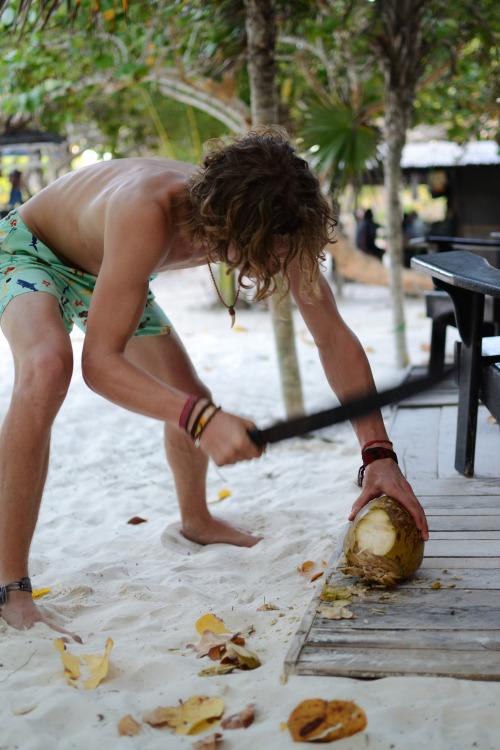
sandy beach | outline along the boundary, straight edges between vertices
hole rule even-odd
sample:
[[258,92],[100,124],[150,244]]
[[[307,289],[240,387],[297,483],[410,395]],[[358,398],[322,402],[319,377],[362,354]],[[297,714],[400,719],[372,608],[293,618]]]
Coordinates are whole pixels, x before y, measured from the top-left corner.
[[[223,735],[218,748],[288,750],[296,745],[282,725],[299,702],[308,698],[355,701],[368,715],[367,730],[333,745],[340,750],[497,750],[500,746],[500,683],[399,676],[372,681],[325,677],[283,677],[283,660],[318,583],[307,583],[296,570],[306,560],[328,560],[345,527],[348,512],[357,495],[355,480],[360,461],[358,444],[349,423],[326,429],[309,439],[295,439],[272,446],[261,460],[222,469],[209,466],[208,490],[213,512],[263,535],[264,539],[250,550],[219,544],[202,547],[182,537],[172,477],[164,457],[161,424],[118,408],[92,393],[82,381],[79,360],[84,336],[77,331],[72,334],[76,362],[71,390],[54,426],[50,472],[31,554],[31,575],[34,588],[51,590],[38,604],[45,614],[82,637],[84,644],[68,643],[68,650],[75,655],[103,653],[108,637],[114,641],[108,674],[94,691],[70,685],[54,643],[57,634],[42,624],[25,633],[12,630],[0,619],[0,750],[138,749],[191,748],[194,742],[218,731]],[[264,309],[239,309],[233,331],[227,311],[215,306],[215,292],[207,268],[164,274],[152,287],[177,328],[197,368],[213,392],[214,401],[264,427],[284,416],[270,316]],[[389,289],[346,283],[338,306],[366,349],[379,387],[393,385],[402,376],[395,366]],[[255,703],[255,722],[247,729],[225,730],[216,722],[204,734],[182,737],[169,728],[154,728],[142,721],[143,715],[159,706],[175,706],[193,696],[217,696],[225,702],[225,718]],[[201,670],[215,664],[186,646],[200,641],[195,622],[207,612],[216,614],[231,632],[252,630],[245,645],[261,659],[260,668],[215,676],[198,676]],[[310,335],[296,312],[295,329],[307,412],[335,405]],[[430,330],[422,299],[406,301],[409,354],[414,365],[427,361]],[[13,372],[10,352],[0,333],[0,421],[8,408]],[[128,713],[142,726],[136,737],[119,737],[117,723]],[[147,521],[136,525],[127,522],[135,516]]]

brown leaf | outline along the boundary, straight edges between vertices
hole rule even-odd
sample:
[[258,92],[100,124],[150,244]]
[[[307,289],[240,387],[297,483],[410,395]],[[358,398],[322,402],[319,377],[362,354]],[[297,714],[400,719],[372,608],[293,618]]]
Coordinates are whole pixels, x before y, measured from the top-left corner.
[[288,721],[288,727],[293,740],[297,742],[327,742],[351,736],[365,729],[367,724],[365,712],[352,702],[337,700],[329,702],[319,699],[309,699],[301,702],[292,712]]
[[326,562],[322,561],[319,563],[311,561],[307,561],[302,564],[302,566],[297,568],[298,571],[303,578],[309,582],[313,582],[323,575],[324,571],[326,568]]
[[[186,648],[191,648],[198,652],[197,658],[201,658],[208,655],[213,659],[219,659],[223,647],[225,651],[225,643],[231,638],[231,634],[217,634],[210,630],[205,630],[198,645],[188,644]],[[213,655],[218,651],[219,655]]]
[[193,750],[215,750],[217,742],[221,739],[223,735],[219,733],[214,733],[214,734],[193,743]]
[[233,729],[246,728],[252,724],[255,718],[255,704],[248,704],[242,711],[223,720],[221,725],[223,729]]
[[270,603],[266,603],[257,608],[257,611],[269,611],[280,610],[278,609],[280,608],[273,604]]
[[130,714],[125,716],[119,721],[118,726],[118,732],[120,736],[134,736],[138,734],[142,731],[141,725],[133,719],[133,718]]
[[148,520],[138,516],[134,516],[127,521],[128,524],[135,525],[139,525],[139,524],[147,522],[147,521]]

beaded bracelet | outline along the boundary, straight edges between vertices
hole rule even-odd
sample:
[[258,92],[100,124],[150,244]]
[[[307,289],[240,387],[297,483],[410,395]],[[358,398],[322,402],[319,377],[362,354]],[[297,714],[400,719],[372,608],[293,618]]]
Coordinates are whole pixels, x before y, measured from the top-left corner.
[[362,453],[363,464],[358,471],[358,486],[362,488],[365,469],[366,467],[375,461],[378,460],[389,458],[398,463],[397,455],[393,450],[382,447],[373,447],[369,448],[365,448]]
[[0,608],[6,603],[7,599],[7,595],[9,592],[18,590],[27,592],[28,593],[32,593],[32,589],[31,582],[29,577],[24,577],[18,581],[4,585],[0,585]]
[[221,408],[210,402],[201,411],[196,418],[191,429],[191,436],[194,441],[196,446],[199,446],[201,435],[211,420]]

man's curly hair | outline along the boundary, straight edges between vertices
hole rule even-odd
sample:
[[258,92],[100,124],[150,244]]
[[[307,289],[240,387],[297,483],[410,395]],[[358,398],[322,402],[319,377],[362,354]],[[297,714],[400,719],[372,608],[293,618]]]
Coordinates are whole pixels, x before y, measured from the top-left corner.
[[[289,284],[288,268],[293,259],[298,257],[302,274],[312,285],[318,276],[326,245],[332,241],[332,231],[337,222],[331,215],[329,204],[321,191],[318,179],[290,142],[285,131],[279,128],[260,128],[227,142],[220,140],[210,141],[200,169],[190,177],[183,193],[189,207],[185,230],[193,243],[206,243],[208,256],[212,262],[223,261],[230,270],[239,270],[239,284],[248,289],[242,277],[249,279],[256,287],[255,299],[265,299],[277,289],[275,275],[280,266],[286,289]],[[284,258],[279,256],[275,239],[283,239],[288,250]],[[227,256],[231,245],[231,259]]]

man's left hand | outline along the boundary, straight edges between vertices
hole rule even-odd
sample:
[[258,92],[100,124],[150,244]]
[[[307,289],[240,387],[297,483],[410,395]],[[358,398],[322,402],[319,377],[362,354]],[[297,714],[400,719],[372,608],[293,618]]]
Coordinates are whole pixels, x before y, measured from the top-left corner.
[[349,520],[352,521],[363,506],[371,500],[384,494],[397,500],[407,509],[414,519],[424,541],[429,538],[428,526],[424,510],[415,495],[410,485],[403,475],[398,465],[391,458],[374,461],[365,468],[362,491],[352,508]]

